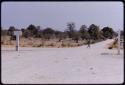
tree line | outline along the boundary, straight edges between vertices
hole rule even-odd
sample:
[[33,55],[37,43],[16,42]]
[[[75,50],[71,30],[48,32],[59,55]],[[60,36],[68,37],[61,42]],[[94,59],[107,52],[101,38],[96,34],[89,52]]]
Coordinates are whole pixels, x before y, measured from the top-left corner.
[[[111,39],[116,36],[117,36],[117,33],[110,27],[105,27],[101,29],[100,28],[100,27],[94,24],[91,24],[88,28],[86,25],[82,25],[79,29],[80,30],[76,30],[75,28],[75,24],[74,22],[70,22],[68,23],[67,24],[67,29],[63,30],[65,31],[54,30],[54,29],[50,27],[44,28],[46,29],[41,29],[40,26],[36,26],[32,24],[27,27],[28,28],[23,28],[21,29],[22,33],[22,37],[27,38],[33,37],[34,38],[40,38],[49,40],[51,39],[55,39],[55,38],[59,40],[60,41],[64,39],[69,38],[75,41],[76,41],[77,44],[80,39],[83,40],[91,39],[92,40],[100,40]],[[8,30],[3,30],[2,28],[1,33],[2,35],[6,35],[11,36],[11,39],[14,40],[15,38],[14,32],[15,30],[19,30],[20,29],[16,29],[14,26],[10,26]]]

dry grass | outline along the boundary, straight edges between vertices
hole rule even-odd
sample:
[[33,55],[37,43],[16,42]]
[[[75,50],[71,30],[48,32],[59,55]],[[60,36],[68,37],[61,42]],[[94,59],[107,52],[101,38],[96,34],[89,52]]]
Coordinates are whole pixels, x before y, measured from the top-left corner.
[[113,41],[112,42],[108,44],[108,49],[118,48],[118,42],[117,44],[115,40]]
[[[77,43],[76,43],[72,40],[63,40],[59,42],[58,39],[45,40],[38,38],[25,38],[21,37],[20,40],[20,46],[23,47],[55,47],[59,48],[66,47],[75,47],[83,45],[85,42],[86,41],[80,41]],[[2,36],[1,39],[2,37],[1,44],[4,45],[8,45],[15,46],[16,42],[15,44],[15,40],[10,40],[10,36]]]

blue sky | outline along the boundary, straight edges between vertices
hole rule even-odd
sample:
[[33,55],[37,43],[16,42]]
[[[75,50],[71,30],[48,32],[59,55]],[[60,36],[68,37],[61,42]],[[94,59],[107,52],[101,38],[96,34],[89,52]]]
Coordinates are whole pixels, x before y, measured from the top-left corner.
[[84,24],[88,26],[92,24],[95,24],[101,27],[102,28],[106,26],[112,27],[115,30],[122,29],[123,31],[123,4],[124,3],[116,1],[118,2],[4,2],[2,3],[1,14],[1,20],[2,28],[6,28],[7,30],[10,26],[14,26],[19,29],[28,27],[28,25],[33,24],[36,26],[41,26],[42,30],[43,29],[47,27],[51,27],[54,29],[61,30],[65,30],[67,27],[67,23],[69,22],[73,22],[76,24],[76,28],[74,29],[78,29],[82,26],[80,25],[84,25]]

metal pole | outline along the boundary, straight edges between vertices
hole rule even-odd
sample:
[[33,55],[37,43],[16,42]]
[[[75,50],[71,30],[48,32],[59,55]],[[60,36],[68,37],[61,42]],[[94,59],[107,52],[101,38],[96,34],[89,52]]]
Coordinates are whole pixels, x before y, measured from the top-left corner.
[[16,34],[16,51],[19,51],[19,34]]
[[120,29],[118,32],[118,55],[120,55]]

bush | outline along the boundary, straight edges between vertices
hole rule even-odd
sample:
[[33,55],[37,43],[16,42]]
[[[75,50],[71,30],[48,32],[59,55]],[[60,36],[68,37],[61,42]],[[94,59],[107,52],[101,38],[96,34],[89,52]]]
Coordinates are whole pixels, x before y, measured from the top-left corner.
[[61,45],[62,47],[66,47],[66,46],[63,42]]
[[52,46],[53,48],[54,44],[55,43],[52,43],[47,46]]
[[44,46],[42,44],[38,44],[37,47],[39,47]]
[[15,35],[11,36],[10,40],[11,39],[12,40],[16,40],[16,36]]

